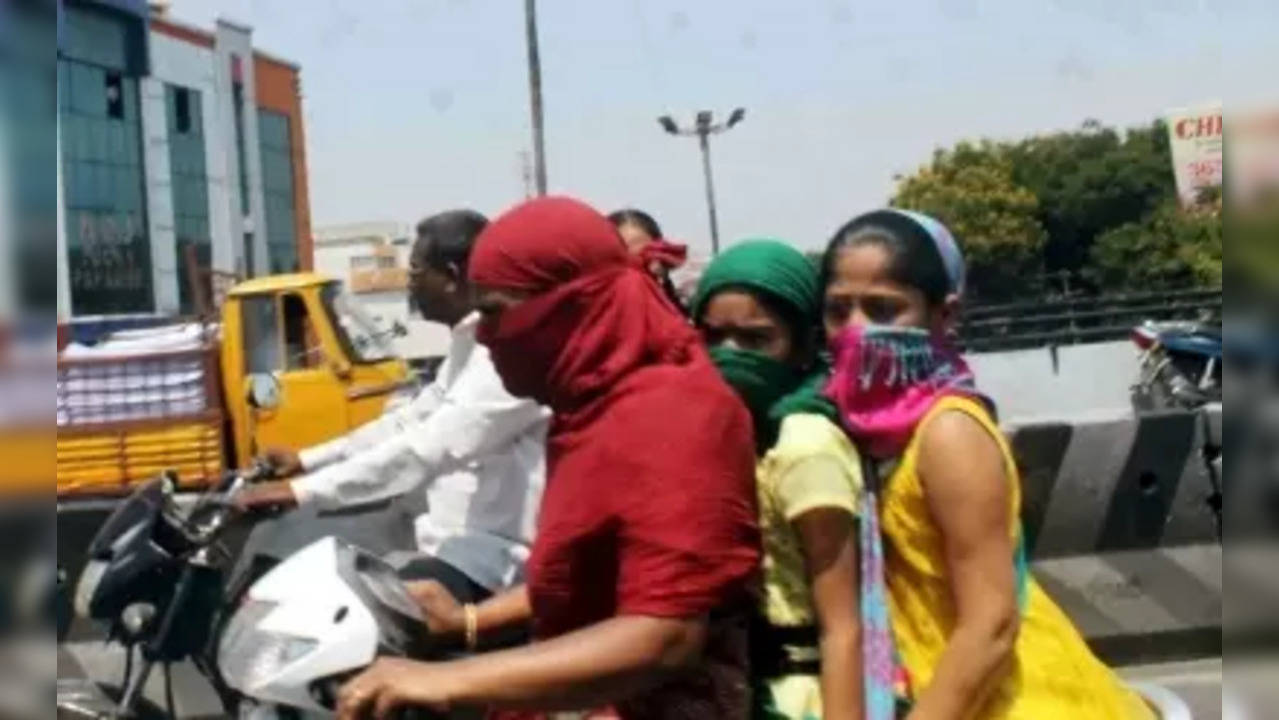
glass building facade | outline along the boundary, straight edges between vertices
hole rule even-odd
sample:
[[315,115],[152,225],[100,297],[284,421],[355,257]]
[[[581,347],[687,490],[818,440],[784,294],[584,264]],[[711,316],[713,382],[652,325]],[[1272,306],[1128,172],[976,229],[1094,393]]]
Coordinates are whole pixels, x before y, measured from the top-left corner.
[[0,65],[0,105],[5,109],[3,130],[0,134],[0,156],[6,164],[0,187],[0,209],[8,235],[0,234],[0,281],[12,284],[0,289],[7,312],[14,312],[8,302],[18,300],[20,307],[46,312],[57,306],[57,183],[61,177],[56,160],[56,85],[51,80],[52,63],[47,51],[54,38],[46,9],[12,4],[0,8],[0,41],[9,53]]
[[206,141],[203,123],[202,94],[196,90],[170,84],[165,86],[165,96],[177,265],[180,309],[184,314],[194,311],[194,301],[188,273],[188,253],[194,253],[198,267],[210,267],[212,246],[210,230],[208,184],[205,153]]
[[[152,312],[190,314],[203,294],[197,285],[213,274],[242,277],[295,271],[310,264],[311,244],[300,128],[301,106],[298,66],[255,51],[250,29],[220,20],[215,32],[194,28],[150,11],[146,0],[57,0],[57,86],[47,82],[53,68],[44,67],[49,103],[30,103],[45,112],[47,121],[26,123],[58,134],[56,142],[18,142],[14,150],[41,147],[60,153],[58,163],[42,158],[41,173],[25,173],[21,188],[38,188],[39,203],[56,204],[58,212],[22,214],[58,219],[40,228],[24,228],[24,236],[44,237],[53,271],[41,274],[56,281],[16,288],[24,295],[50,294],[60,317]],[[16,79],[0,71],[0,92],[17,92]],[[22,258],[22,268],[36,268],[38,258]],[[210,180],[223,166],[226,160],[227,177]]]
[[258,109],[258,125],[268,249],[270,273],[296,272],[299,268],[296,229],[291,137],[288,115],[270,110]]
[[58,59],[59,112],[68,264],[73,314],[148,312],[154,307],[149,236],[147,228],[137,62],[131,25],[110,12],[70,5],[64,8],[64,31]]

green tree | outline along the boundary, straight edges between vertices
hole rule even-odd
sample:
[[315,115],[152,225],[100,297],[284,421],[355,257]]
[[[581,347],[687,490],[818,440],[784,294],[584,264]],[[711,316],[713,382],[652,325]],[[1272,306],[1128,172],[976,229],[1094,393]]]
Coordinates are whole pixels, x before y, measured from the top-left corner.
[[1211,205],[1184,210],[1171,200],[1143,220],[1125,224],[1102,233],[1091,247],[1091,277],[1100,287],[1109,291],[1141,291],[1222,285],[1223,225],[1219,207]]
[[1038,218],[1039,204],[1034,194],[1014,181],[1011,162],[1002,146],[988,142],[978,144],[962,143],[950,150],[936,150],[930,164],[900,181],[891,202],[893,206],[920,211],[934,216],[947,225],[961,244],[969,264],[969,293],[971,298],[986,301],[1009,300],[1040,289],[1043,268],[1042,259],[1047,235]]
[[1088,120],[1080,130],[1033,137],[1008,145],[1005,153],[1011,163],[1013,181],[1031,191],[1039,201],[1037,216],[1049,236],[1043,257],[1047,271],[1086,272],[1094,241],[1105,231],[1142,220],[1176,195],[1166,125],[1160,121],[1122,133]]

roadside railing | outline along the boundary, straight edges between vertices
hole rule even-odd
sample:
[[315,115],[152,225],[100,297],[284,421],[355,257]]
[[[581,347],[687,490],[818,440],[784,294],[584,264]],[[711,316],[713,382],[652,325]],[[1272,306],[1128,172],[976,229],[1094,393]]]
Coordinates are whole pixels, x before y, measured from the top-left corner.
[[1081,297],[996,305],[976,305],[964,311],[959,330],[961,344],[967,352],[985,352],[1110,341],[1127,338],[1133,327],[1147,320],[1192,320],[1221,317],[1223,292],[1220,287],[1188,290]]

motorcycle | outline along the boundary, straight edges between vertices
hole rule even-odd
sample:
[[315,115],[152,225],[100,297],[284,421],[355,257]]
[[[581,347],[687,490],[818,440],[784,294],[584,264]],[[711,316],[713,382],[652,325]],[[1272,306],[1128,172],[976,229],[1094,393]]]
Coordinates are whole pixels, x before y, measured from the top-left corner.
[[1132,329],[1131,338],[1140,351],[1139,377],[1130,390],[1133,408],[1139,412],[1173,409],[1195,409],[1222,399],[1222,340],[1220,324],[1181,321],[1163,322],[1148,321]]
[[[109,517],[90,544],[89,559],[73,592],[76,615],[108,625],[108,639],[122,644],[126,650],[125,678],[119,689],[77,679],[59,679],[57,691],[58,718],[176,717],[170,666],[188,660],[211,685],[229,716],[259,718],[331,715],[338,687],[380,655],[406,655],[420,651],[426,644],[426,627],[418,608],[390,565],[337,539],[323,538],[269,569],[258,569],[227,581],[227,570],[235,559],[218,543],[234,514],[231,502],[242,487],[271,475],[271,469],[260,464],[243,473],[231,473],[186,510],[178,500],[176,477],[168,473],[139,487]],[[164,670],[166,707],[163,711],[143,698],[143,688],[157,666]]]
[[[96,720],[111,718],[177,718],[169,666],[189,659],[217,693],[228,716],[253,720],[332,716],[340,686],[381,656],[431,656],[433,648],[421,611],[390,564],[333,536],[319,539],[263,572],[250,572],[227,583],[225,571],[233,559],[217,542],[233,516],[231,501],[245,485],[270,475],[270,468],[259,467],[229,477],[185,511],[178,502],[176,478],[169,473],[139,487],[108,519],[90,544],[89,559],[74,590],[74,606],[78,616],[108,624],[109,638],[125,645],[128,659],[122,689],[100,686],[88,680],[59,679],[56,696],[57,718]],[[1190,715],[1180,698],[1157,685],[1135,687],[1164,720],[1188,720]],[[142,689],[158,664],[164,671],[166,709],[143,698]],[[426,719],[439,716],[427,711],[407,711],[399,715]],[[141,662],[135,670],[132,660],[140,651]],[[462,710],[449,717],[470,717]]]

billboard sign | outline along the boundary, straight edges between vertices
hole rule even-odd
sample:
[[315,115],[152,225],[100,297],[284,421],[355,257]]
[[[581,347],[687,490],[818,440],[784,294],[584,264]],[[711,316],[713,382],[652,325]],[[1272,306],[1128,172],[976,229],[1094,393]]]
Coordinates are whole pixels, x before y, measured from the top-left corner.
[[1194,203],[1201,188],[1222,185],[1223,173],[1223,124],[1222,107],[1220,103],[1214,103],[1170,112],[1167,119],[1173,168],[1178,194],[1184,204]]

